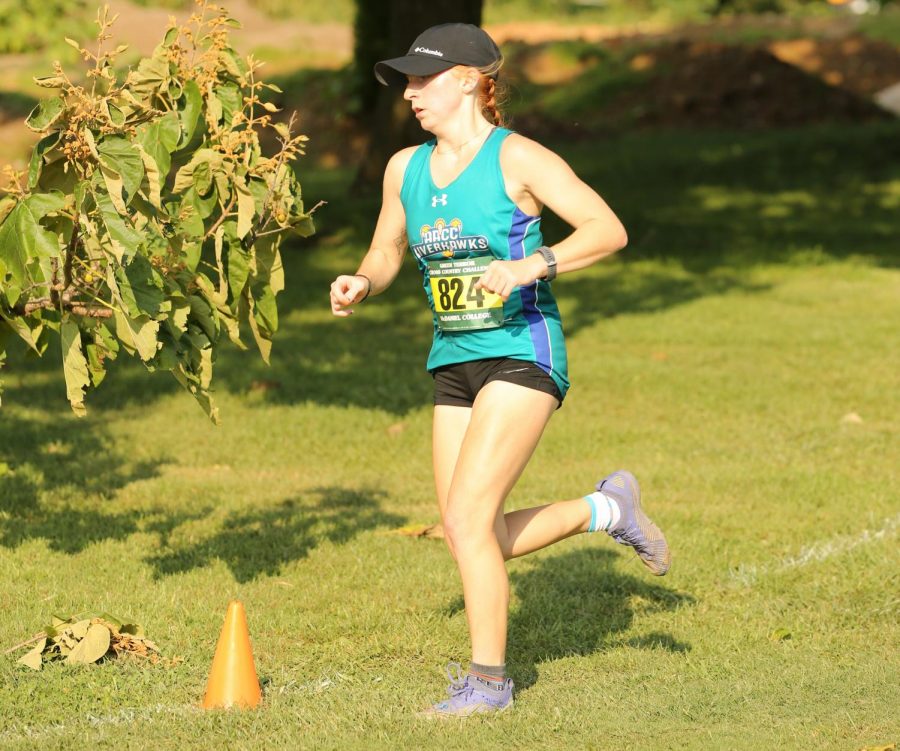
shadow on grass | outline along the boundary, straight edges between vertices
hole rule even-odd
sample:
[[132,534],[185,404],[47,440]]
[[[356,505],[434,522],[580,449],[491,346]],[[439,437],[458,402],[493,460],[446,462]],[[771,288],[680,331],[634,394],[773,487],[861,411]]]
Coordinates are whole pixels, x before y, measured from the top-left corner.
[[530,571],[512,573],[510,580],[520,604],[510,615],[508,660],[514,668],[516,684],[524,689],[537,681],[537,664],[568,656],[584,655],[625,645],[679,652],[690,651],[690,644],[678,642],[670,633],[623,637],[643,614],[674,609],[694,601],[692,596],[652,583],[644,573],[634,576],[622,573],[614,563],[620,558],[610,550],[593,549],[572,551],[543,560]]
[[702,132],[692,133],[674,132],[618,139],[601,161],[583,145],[567,148],[566,155],[587,181],[601,190],[626,224],[631,240],[621,260],[652,258],[676,263],[693,275],[714,271],[741,274],[763,263],[798,267],[851,258],[873,265],[896,269],[900,262],[896,238],[896,213],[900,200],[900,124],[895,122],[864,125],[833,125],[755,133]]
[[[290,498],[271,508],[233,514],[224,520],[219,531],[207,538],[185,546],[179,546],[147,560],[153,566],[156,578],[182,573],[206,566],[216,560],[224,561],[238,582],[247,582],[260,576],[277,574],[285,564],[305,558],[312,549],[323,542],[345,544],[362,532],[381,526],[400,526],[406,522],[405,517],[381,511],[380,500],[386,494],[380,490],[354,490],[337,487],[324,487],[310,490],[310,498]],[[168,537],[162,534],[162,545],[166,548]]]
[[[144,512],[122,512],[116,509],[114,497],[116,490],[132,482],[152,478],[158,474],[159,462],[130,462],[127,456],[102,433],[96,420],[52,417],[47,415],[27,419],[11,415],[8,410],[3,417],[2,442],[0,446],[0,545],[13,548],[31,539],[45,539],[51,549],[67,553],[77,553],[91,544],[105,540],[122,540],[139,529]],[[176,515],[166,522],[173,527],[185,520]]]
[[[676,609],[695,602],[692,596],[652,583],[647,575],[623,574],[616,565],[619,555],[604,549],[581,549],[542,559],[530,570],[510,574],[510,585],[519,603],[509,615],[507,661],[511,668],[511,675],[518,689],[525,689],[538,681],[538,664],[570,656],[587,655],[624,646],[639,649],[660,649],[670,652],[683,653],[691,650],[691,644],[679,641],[669,633],[653,632],[637,636],[626,636],[643,614]],[[465,609],[461,596],[450,605],[450,615]]]

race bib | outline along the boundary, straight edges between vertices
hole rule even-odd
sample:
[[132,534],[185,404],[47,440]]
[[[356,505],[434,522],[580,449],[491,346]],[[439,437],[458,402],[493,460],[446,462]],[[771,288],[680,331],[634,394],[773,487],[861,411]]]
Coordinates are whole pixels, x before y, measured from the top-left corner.
[[499,295],[474,287],[493,259],[491,255],[466,259],[440,259],[428,261],[428,265],[431,291],[439,326],[444,331],[462,331],[495,328],[503,325],[503,301]]

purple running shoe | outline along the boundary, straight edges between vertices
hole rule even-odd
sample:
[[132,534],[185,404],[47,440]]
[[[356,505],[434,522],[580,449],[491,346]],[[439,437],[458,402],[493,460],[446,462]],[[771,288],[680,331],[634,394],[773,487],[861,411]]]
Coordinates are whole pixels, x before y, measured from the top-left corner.
[[620,520],[608,532],[618,543],[633,547],[642,561],[653,574],[660,576],[665,575],[671,564],[671,553],[665,538],[661,531],[643,512],[640,502],[640,489],[636,479],[629,471],[619,470],[607,476],[595,486],[598,491],[613,498],[618,504],[620,511]]
[[513,706],[513,683],[511,679],[507,679],[503,690],[496,690],[488,687],[471,675],[463,676],[461,666],[457,663],[449,663],[446,669],[446,674],[450,682],[447,690],[449,698],[433,705],[419,714],[422,718],[432,719],[463,718],[478,713],[502,712]]

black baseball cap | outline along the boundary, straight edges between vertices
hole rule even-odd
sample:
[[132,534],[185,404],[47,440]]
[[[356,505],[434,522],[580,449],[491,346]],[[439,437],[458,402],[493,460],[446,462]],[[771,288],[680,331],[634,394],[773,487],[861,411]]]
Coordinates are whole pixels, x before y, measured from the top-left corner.
[[500,50],[488,34],[476,25],[459,23],[445,23],[428,28],[417,37],[405,56],[378,62],[374,67],[374,74],[382,85],[405,84],[407,75],[420,76],[430,76],[458,65],[472,66],[478,68],[492,65],[502,58]]

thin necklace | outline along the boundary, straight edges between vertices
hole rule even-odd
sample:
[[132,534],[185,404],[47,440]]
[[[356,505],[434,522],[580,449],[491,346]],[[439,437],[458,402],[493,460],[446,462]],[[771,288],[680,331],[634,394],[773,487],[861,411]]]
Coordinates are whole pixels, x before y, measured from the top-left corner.
[[470,143],[476,140],[486,132],[494,127],[493,125],[489,124],[488,125],[471,138],[454,148],[443,151],[440,150],[435,147],[435,153],[443,155],[457,153]]

